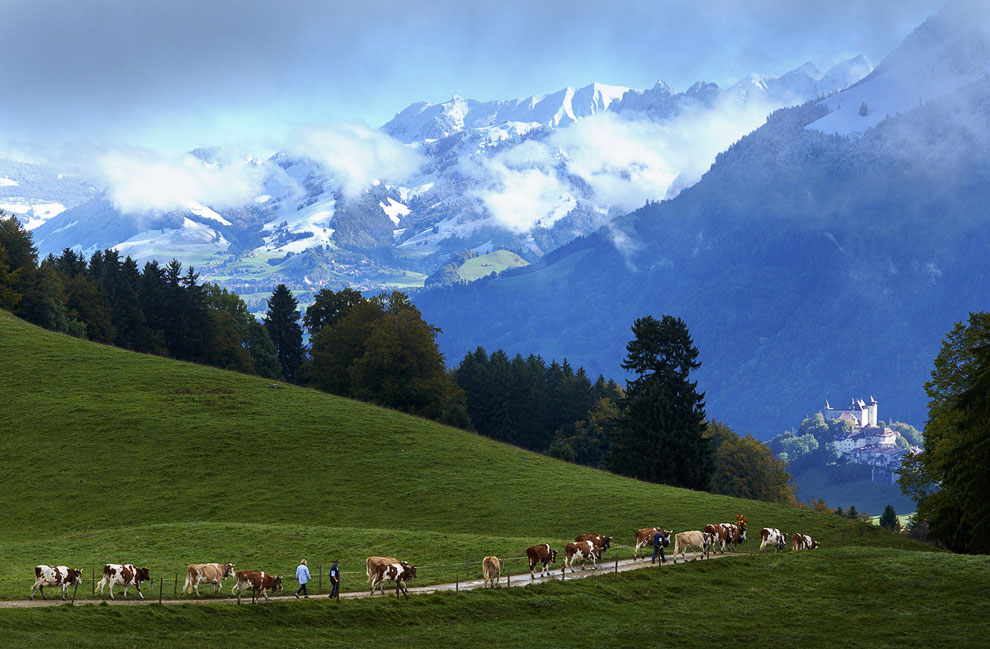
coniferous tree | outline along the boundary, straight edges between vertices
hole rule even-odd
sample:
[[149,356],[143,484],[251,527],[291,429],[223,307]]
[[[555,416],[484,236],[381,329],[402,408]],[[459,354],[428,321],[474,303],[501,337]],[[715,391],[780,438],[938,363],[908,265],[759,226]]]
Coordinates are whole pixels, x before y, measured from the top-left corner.
[[884,528],[893,531],[899,529],[899,522],[895,510],[891,504],[887,504],[882,513],[879,519],[879,525]]
[[296,300],[285,284],[279,284],[275,289],[267,302],[268,309],[264,320],[264,324],[275,347],[277,357],[280,363],[282,375],[287,381],[295,382],[297,371],[304,361],[302,345],[302,331],[299,324],[299,313]]
[[635,376],[627,381],[626,394],[622,401],[623,412],[611,457],[613,471],[640,479],[697,489],[707,489],[713,464],[709,441],[704,435],[705,428],[704,395],[698,392],[696,382],[689,381],[690,372],[699,367],[698,352],[683,321],[665,314],[660,321],[650,316],[637,319],[632,326],[634,337],[626,346],[627,354],[622,367]]
[[322,328],[334,326],[357,304],[365,300],[360,292],[349,287],[346,287],[339,292],[335,292],[329,289],[321,289],[314,297],[314,303],[306,309],[303,321],[304,326],[309,332],[312,339]]

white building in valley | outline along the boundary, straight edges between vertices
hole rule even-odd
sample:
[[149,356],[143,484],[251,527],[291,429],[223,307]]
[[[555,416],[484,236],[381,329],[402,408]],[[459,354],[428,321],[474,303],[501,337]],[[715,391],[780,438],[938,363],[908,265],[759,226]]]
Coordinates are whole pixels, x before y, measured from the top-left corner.
[[823,414],[826,422],[835,419],[854,421],[857,427],[876,426],[878,422],[877,411],[878,404],[876,400],[871,396],[868,402],[861,399],[851,399],[850,406],[845,408],[833,408],[826,399]]

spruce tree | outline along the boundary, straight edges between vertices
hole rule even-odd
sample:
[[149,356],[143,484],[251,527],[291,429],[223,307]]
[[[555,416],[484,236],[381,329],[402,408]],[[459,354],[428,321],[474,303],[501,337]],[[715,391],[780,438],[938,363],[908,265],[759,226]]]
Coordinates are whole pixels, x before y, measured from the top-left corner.
[[879,520],[879,525],[884,528],[890,530],[897,530],[899,523],[895,510],[891,504],[887,504],[882,513]]
[[287,381],[295,382],[297,371],[303,362],[302,331],[299,322],[299,313],[296,300],[285,284],[279,284],[275,289],[267,302],[268,309],[264,320],[264,324],[275,347],[277,357],[281,367],[282,374]]
[[698,392],[696,382],[689,381],[689,373],[699,367],[698,352],[683,321],[665,314],[660,321],[650,316],[637,319],[632,326],[634,337],[626,346],[627,354],[621,367],[633,373],[634,378],[627,381],[626,396],[621,400],[622,412],[611,456],[612,469],[616,472],[643,480],[702,490],[708,486],[713,465],[712,453],[705,432],[704,394]]

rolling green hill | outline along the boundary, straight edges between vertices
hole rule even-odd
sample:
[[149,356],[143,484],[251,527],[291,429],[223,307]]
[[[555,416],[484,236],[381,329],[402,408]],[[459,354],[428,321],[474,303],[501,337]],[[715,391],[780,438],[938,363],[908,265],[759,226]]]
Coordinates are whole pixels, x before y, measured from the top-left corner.
[[527,266],[528,262],[512,251],[502,249],[467,260],[456,271],[461,279],[469,282],[479,279],[493,272],[497,274],[511,268]]
[[[169,579],[193,561],[233,561],[238,567],[290,574],[303,556],[315,567],[339,557],[345,574],[345,591],[362,587],[364,558],[370,554],[396,554],[420,566],[418,583],[448,582],[472,558],[474,572],[485,553],[520,558],[528,545],[545,541],[557,545],[584,531],[601,531],[628,545],[634,529],[657,523],[678,531],[732,519],[738,511],[747,515],[754,529],[766,526],[809,533],[829,548],[844,543],[903,547],[903,537],[866,525],[806,511],[643,483],[547,458],[425,420],[294,386],[273,386],[270,381],[90,343],[39,329],[0,311],[0,457],[5,468],[0,479],[0,598],[26,597],[37,563],[68,564],[90,571],[106,562],[133,562]],[[628,557],[629,546],[616,548]]]

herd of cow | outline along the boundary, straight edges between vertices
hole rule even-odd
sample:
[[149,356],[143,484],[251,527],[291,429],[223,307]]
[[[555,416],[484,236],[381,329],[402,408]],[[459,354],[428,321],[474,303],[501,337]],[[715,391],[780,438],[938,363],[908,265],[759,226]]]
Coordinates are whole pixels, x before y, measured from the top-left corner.
[[[282,578],[262,571],[234,571],[234,563],[207,563],[188,565],[183,593],[199,593],[198,586],[203,583],[214,586],[214,595],[221,590],[224,580],[234,576],[236,581],[230,593],[236,595],[239,604],[242,591],[250,590],[254,603],[259,592],[268,600],[268,592],[282,591]],[[746,540],[746,525],[724,523],[707,525],[703,530],[681,532],[674,535],[674,561],[693,548],[706,555],[716,549],[723,554],[728,545],[735,551],[736,546]],[[416,577],[416,567],[396,558],[372,556],[366,560],[366,571],[371,594],[377,589],[381,592],[386,582],[395,583],[396,598],[400,592],[408,598],[405,582]],[[610,547],[612,537],[595,534],[580,534],[564,548],[564,568],[574,572],[574,562],[580,562],[584,571],[586,561],[591,560],[596,570],[598,561]],[[141,583],[150,580],[148,567],[137,568],[132,564],[105,564],[102,578],[96,587],[102,597],[105,588],[109,586],[110,598],[114,600],[113,587],[121,585],[125,599],[128,587],[134,586],[142,600]],[[44,587],[61,587],[63,601],[70,585],[79,586],[82,570],[59,566],[40,565],[35,568],[36,580],[31,590],[31,600],[38,589],[45,600]],[[558,553],[548,543],[529,547],[526,551],[531,579],[535,578],[535,568],[540,565],[542,577],[556,561]],[[658,527],[637,529],[634,559],[638,559],[640,550],[645,546],[657,542],[663,547],[669,547],[671,532]],[[485,587],[496,587],[501,575],[502,562],[497,556],[486,556],[482,563]],[[762,528],[760,553],[769,545],[779,552],[786,547],[787,536],[775,528]],[[805,534],[791,534],[791,551],[816,549],[820,544]]]

